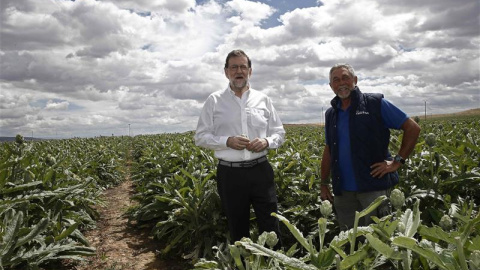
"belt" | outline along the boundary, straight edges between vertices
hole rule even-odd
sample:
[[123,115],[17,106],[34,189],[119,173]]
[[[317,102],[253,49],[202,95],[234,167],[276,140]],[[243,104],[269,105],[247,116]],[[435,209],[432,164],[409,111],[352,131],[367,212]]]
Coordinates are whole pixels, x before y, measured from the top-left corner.
[[267,157],[266,156],[262,156],[262,157],[252,160],[246,161],[236,162],[232,162],[221,160],[219,160],[219,165],[236,168],[247,168],[252,167],[256,165],[264,162],[267,161]]

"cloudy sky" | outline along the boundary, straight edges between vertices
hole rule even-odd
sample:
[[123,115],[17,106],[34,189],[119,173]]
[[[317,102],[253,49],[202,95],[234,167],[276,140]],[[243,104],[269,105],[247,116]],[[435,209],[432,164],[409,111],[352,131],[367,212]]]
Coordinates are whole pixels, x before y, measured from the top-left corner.
[[269,94],[284,123],[320,123],[333,95],[328,83],[328,69],[338,61],[353,64],[359,79],[358,85],[363,92],[379,92],[410,115],[423,115],[426,103],[427,114],[449,113],[480,107],[480,0],[323,0],[263,0],[259,1],[237,0],[92,0],[2,0],[0,4],[0,136],[21,135],[48,138],[81,136],[148,134],[194,130],[203,104],[208,95],[227,86],[223,68],[226,55],[233,49],[242,48],[252,59],[253,73],[250,86]]

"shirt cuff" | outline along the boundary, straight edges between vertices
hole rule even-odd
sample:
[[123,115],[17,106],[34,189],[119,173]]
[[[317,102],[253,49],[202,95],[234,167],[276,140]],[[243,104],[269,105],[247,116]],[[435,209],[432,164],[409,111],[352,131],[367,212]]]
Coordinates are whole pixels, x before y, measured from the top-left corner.
[[219,144],[225,146],[227,148],[228,148],[227,143],[227,141],[229,137],[227,136],[222,136],[221,138],[220,136],[219,143]]
[[265,137],[267,138],[263,138],[267,141],[268,144],[266,149],[270,149],[270,146],[272,146],[273,140],[274,139],[269,138]]

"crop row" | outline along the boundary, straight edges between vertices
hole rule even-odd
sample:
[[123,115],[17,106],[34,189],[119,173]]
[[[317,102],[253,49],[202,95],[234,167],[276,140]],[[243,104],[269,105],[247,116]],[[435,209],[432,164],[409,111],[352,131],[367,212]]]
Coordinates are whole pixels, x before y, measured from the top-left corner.
[[[135,188],[134,198],[139,205],[129,211],[130,217],[137,220],[139,225],[150,227],[155,238],[162,244],[161,255],[181,257],[191,263],[194,269],[227,269],[231,268],[294,269],[370,269],[382,264],[392,269],[464,269],[463,260],[471,267],[479,267],[480,263],[475,260],[480,248],[480,220],[478,208],[480,201],[480,121],[476,118],[463,120],[427,122],[421,123],[423,133],[412,155],[400,170],[401,182],[397,187],[405,199],[396,212],[368,227],[360,227],[348,232],[340,232],[334,214],[327,212],[328,206],[319,199],[320,165],[324,142],[324,129],[314,126],[288,126],[285,145],[278,149],[269,151],[268,158],[274,168],[279,204],[279,218],[286,226],[281,226],[284,251],[272,251],[268,245],[275,242],[276,236],[259,234],[255,226],[251,226],[251,238],[229,246],[226,221],[222,212],[216,188],[216,160],[211,151],[195,147],[193,140],[193,132],[125,137],[112,137],[26,142],[19,136],[16,143],[3,143],[0,148],[0,269],[25,269],[54,268],[56,263],[65,259],[79,259],[96,253],[83,236],[84,231],[92,228],[98,215],[94,206],[101,203],[99,197],[103,190],[123,180],[127,161]],[[392,132],[391,151],[396,154],[401,140],[401,132]],[[256,221],[252,211],[252,225]]]
[[[231,254],[237,254],[234,247],[224,240],[228,238],[225,222],[216,192],[215,174],[216,162],[211,152],[196,147],[193,142],[193,132],[181,134],[173,134],[136,137],[134,141],[136,150],[134,176],[140,206],[132,211],[132,217],[153,228],[153,233],[160,242],[169,244],[161,251],[163,255],[180,255],[194,263],[198,261],[197,267],[226,269],[240,266],[236,261],[250,262],[250,267],[259,267],[258,262],[263,260],[262,269],[275,269],[284,263],[278,254],[257,250],[247,243],[240,243],[242,250],[249,249],[251,253],[243,252],[243,261]],[[443,232],[447,235],[464,235],[463,241],[465,254],[469,258],[480,247],[478,210],[480,177],[479,124],[477,119],[454,122],[430,122],[422,123],[423,134],[409,160],[400,172],[402,181],[398,186],[406,198],[405,210],[374,226],[389,227],[389,234],[371,236],[391,247],[392,238],[402,234],[391,224],[397,224],[401,216],[408,215],[419,220],[408,223],[413,234],[399,241],[405,246],[393,246],[394,251],[411,245],[410,239],[419,244],[423,240],[437,243],[434,253],[452,244],[421,233],[431,229],[436,230],[442,219],[457,220],[457,224]],[[339,231],[334,215],[328,216],[328,229],[322,233],[323,227],[319,225],[322,204],[319,198],[319,166],[324,143],[323,129],[311,126],[287,127],[287,141],[280,149],[270,151],[268,157],[274,169],[279,200],[279,212],[287,226],[282,227],[282,239],[287,250],[283,255],[291,259],[295,258],[320,269],[328,269],[338,264],[331,260],[335,254],[340,254],[342,260],[350,261],[347,240],[334,251],[332,242],[343,234]],[[388,263],[392,269],[404,267],[395,262],[398,258],[387,258],[368,245],[360,251],[363,256],[356,255],[355,267],[367,268],[379,262]],[[408,266],[432,263],[428,258],[410,250]],[[401,133],[394,131],[390,150],[397,153],[401,140]],[[331,247],[329,253],[321,256],[314,252],[313,245],[322,249],[321,238]],[[251,240],[263,239],[256,230],[256,226],[251,226]],[[301,232],[312,244],[304,245],[297,234],[290,231]],[[314,264],[326,255],[332,264]],[[359,237],[367,235],[365,231],[354,235]],[[352,233],[342,235],[346,239],[351,238]],[[450,255],[459,257],[452,249]],[[252,211],[252,224],[256,220]],[[465,225],[472,230],[464,230]]]
[[91,247],[81,232],[93,228],[98,214],[93,205],[101,203],[99,197],[104,189],[116,184],[122,179],[122,169],[126,154],[125,148],[117,145],[127,145],[122,138],[103,138],[79,139],[27,142],[18,134],[15,143],[3,143],[0,149],[0,269],[37,269],[57,264],[62,260],[69,259],[77,260],[95,254],[95,248]]

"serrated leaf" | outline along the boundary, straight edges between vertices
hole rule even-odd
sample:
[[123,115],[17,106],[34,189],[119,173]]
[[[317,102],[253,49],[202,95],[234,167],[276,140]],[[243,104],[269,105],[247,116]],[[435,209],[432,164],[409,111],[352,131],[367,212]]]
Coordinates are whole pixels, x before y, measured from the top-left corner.
[[286,225],[289,230],[294,236],[297,241],[311,254],[315,254],[316,253],[313,248],[308,242],[308,241],[298,229],[293,225],[287,219],[281,215],[276,213],[272,213],[271,215],[276,217]]
[[379,239],[375,237],[371,234],[367,234],[366,237],[368,241],[368,242],[373,248],[386,257],[390,259],[400,260],[402,259],[401,254],[397,251],[396,251],[391,247],[383,242]]
[[442,260],[440,256],[432,250],[430,249],[423,248],[419,246],[417,241],[413,238],[402,236],[400,236],[393,239],[392,244],[397,246],[411,250],[414,252],[427,259],[442,269],[447,270],[453,270],[456,268],[450,265],[446,265]]
[[23,212],[20,211],[15,214],[13,218],[11,223],[8,226],[4,235],[2,243],[3,248],[2,249],[0,253],[0,258],[4,256],[12,250],[10,249],[14,246],[15,242],[15,238],[17,235],[20,228],[21,224],[23,221]]
[[38,235],[46,230],[48,226],[49,220],[48,218],[44,218],[34,227],[33,227],[31,231],[25,236],[19,239],[16,244],[15,247],[18,248],[18,247],[23,245],[29,241],[30,241]]
[[72,225],[61,233],[61,234],[55,237],[55,241],[57,242],[67,237],[75,231],[79,225],[79,223],[75,223]]
[[356,252],[350,255],[349,255],[341,261],[340,265],[340,269],[348,269],[355,265],[359,262],[363,261],[368,255],[368,253],[366,250],[366,248],[362,248]]
[[298,259],[286,256],[285,254],[272,250],[258,244],[252,242],[242,241],[236,241],[254,254],[274,258],[279,261],[284,265],[290,267],[287,269],[306,270],[317,270],[317,268],[311,265],[306,264],[302,261]]
[[387,199],[388,198],[384,195],[383,195],[381,196],[380,196],[376,199],[366,208],[359,213],[359,218],[363,217],[369,214],[381,205],[383,201]]

